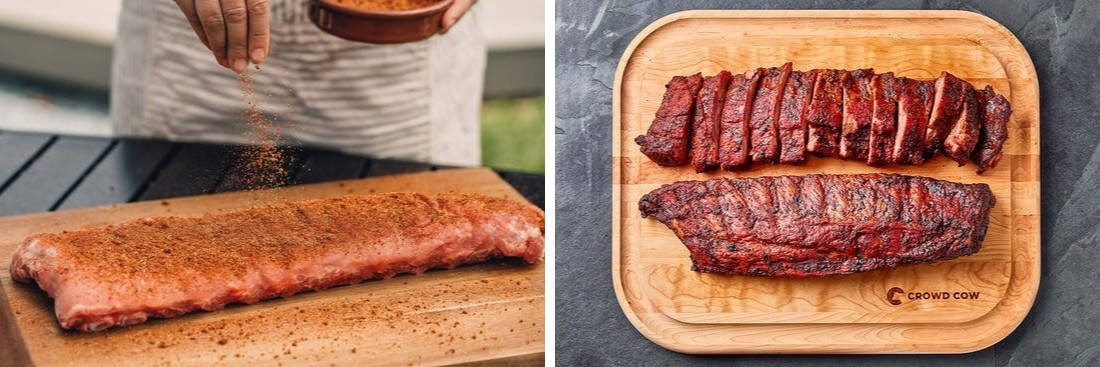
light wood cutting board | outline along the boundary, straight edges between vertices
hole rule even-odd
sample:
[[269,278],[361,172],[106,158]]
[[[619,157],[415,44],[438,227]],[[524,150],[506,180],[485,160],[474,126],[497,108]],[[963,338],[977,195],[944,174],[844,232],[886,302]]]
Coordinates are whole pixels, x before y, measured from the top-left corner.
[[544,345],[544,265],[526,265],[516,261],[500,261],[358,284],[261,302],[254,305],[236,305],[217,312],[202,312],[96,333],[63,332],[56,323],[51,300],[35,286],[14,283],[10,278],[8,257],[23,239],[31,234],[115,223],[142,217],[172,215],[186,216],[242,208],[274,201],[330,197],[348,194],[399,191],[430,193],[458,191],[524,200],[515,190],[489,169],[459,169],[297,186],[267,191],[229,193],[0,218],[0,279],[0,334],[0,348],[6,348],[15,362],[25,357],[38,366],[203,365],[386,365],[483,363],[488,364],[542,364]]
[[[613,273],[617,297],[626,315],[643,335],[666,348],[688,353],[960,353],[984,348],[1005,337],[1021,322],[1033,303],[1039,280],[1039,106],[1036,73],[1027,52],[1009,31],[989,18],[973,13],[957,11],[686,11],[663,17],[639,33],[621,58],[614,87],[613,116]],[[812,157],[802,166],[756,164],[750,171],[696,174],[691,167],[659,167],[643,155],[632,139],[648,130],[670,77],[697,73],[712,75],[721,70],[739,73],[758,67],[779,66],[790,60],[797,71],[819,68],[868,68],[918,79],[934,79],[944,69],[981,88],[988,84],[1011,101],[1013,110],[1003,159],[995,169],[978,176],[974,164],[958,167],[949,159],[941,156],[921,166],[877,168],[858,162]],[[642,219],[637,206],[641,196],[659,186],[681,180],[823,173],[870,173],[875,172],[901,173],[966,183],[987,182],[997,199],[981,252],[952,261],[851,275],[810,279],[782,279],[704,274],[691,271],[689,253],[673,232],[655,219]]]

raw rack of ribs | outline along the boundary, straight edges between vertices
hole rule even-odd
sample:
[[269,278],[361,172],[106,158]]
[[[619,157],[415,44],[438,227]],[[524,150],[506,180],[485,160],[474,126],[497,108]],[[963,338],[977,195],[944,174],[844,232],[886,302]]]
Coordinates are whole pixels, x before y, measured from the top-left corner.
[[643,196],[639,204],[643,217],[652,216],[674,231],[690,252],[694,270],[711,273],[776,277],[803,277],[835,275],[892,268],[902,265],[937,262],[972,254],[979,250],[987,229],[989,213],[996,200],[987,184],[962,184],[921,177],[887,174],[862,174],[858,175],[819,175],[742,178],[717,178],[705,181],[684,181],[663,186]]
[[891,73],[876,74],[872,69],[845,70],[821,69],[805,72],[792,70],[791,62],[778,67],[762,68],[731,76],[727,70],[705,78],[700,74],[674,77],[667,85],[663,100],[647,133],[634,138],[644,154],[660,166],[681,166],[690,162],[697,172],[719,169],[732,170],[746,169],[752,163],[770,163],[799,164],[805,161],[807,152],[820,156],[863,161],[870,165],[921,164],[940,153],[961,165],[973,160],[980,174],[995,167],[1000,159],[1011,111],[1009,100],[987,86],[981,90],[945,71],[937,79],[924,81],[895,76]]
[[247,210],[209,214],[198,217],[167,217],[142,219],[115,225],[31,236],[13,253],[11,275],[16,282],[36,282],[54,301],[55,312],[61,328],[91,331],[144,322],[149,318],[173,317],[197,310],[213,311],[235,302],[250,304],[266,299],[405,273],[420,273],[433,268],[448,268],[498,257],[515,257],[533,263],[541,260],[544,245],[543,212],[532,205],[499,198],[467,194],[424,195],[411,193],[390,193],[282,203]]

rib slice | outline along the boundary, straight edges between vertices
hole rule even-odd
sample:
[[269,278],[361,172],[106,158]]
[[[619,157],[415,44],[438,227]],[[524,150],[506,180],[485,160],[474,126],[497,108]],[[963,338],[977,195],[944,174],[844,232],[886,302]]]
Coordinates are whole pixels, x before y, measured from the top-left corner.
[[930,158],[942,148],[943,141],[958,118],[965,98],[965,82],[945,71],[936,80],[934,85],[935,93],[931,113],[925,134],[923,155],[925,159]]
[[953,159],[961,166],[966,164],[979,139],[981,128],[980,112],[981,108],[978,102],[976,92],[969,84],[966,84],[964,95],[964,104],[959,117],[951,129],[943,144],[944,154]]
[[405,273],[420,273],[431,268],[446,268],[496,257],[519,257],[530,263],[540,261],[544,244],[542,212],[531,205],[498,198],[465,194],[443,194],[432,196],[410,193],[393,193],[284,203],[240,211],[217,213],[193,218],[171,217],[141,219],[117,225],[30,236],[14,253],[11,268],[12,278],[21,282],[36,282],[54,301],[55,313],[62,328],[94,332],[115,326],[137,324],[153,317],[172,317],[198,310],[214,311],[234,302],[252,304],[260,300]]
[[885,174],[858,175],[814,175],[747,178],[717,178],[706,181],[685,181],[663,186],[643,196],[640,202],[641,215],[654,217],[672,230],[689,250],[694,270],[711,273],[775,277],[803,277],[835,275],[892,268],[902,265],[942,261],[976,253],[981,248],[995,199],[987,184],[962,184],[920,177]]
[[815,153],[820,156],[838,156],[839,150],[840,137],[842,122],[843,90],[841,82],[844,71],[828,69],[819,71],[815,82],[813,95],[807,115],[808,136],[806,145],[807,151]]
[[780,163],[789,164],[797,164],[805,161],[806,141],[806,111],[810,103],[817,72],[813,71],[803,72],[793,71],[789,77],[783,94],[777,126],[779,132],[780,148]]
[[867,163],[874,166],[894,164],[893,151],[895,143],[895,137],[897,129],[897,119],[899,83],[892,73],[876,74],[872,80],[873,106],[873,116],[871,124],[869,142],[869,151],[867,155]]
[[872,112],[871,79],[874,74],[872,69],[859,69],[845,72],[842,79],[843,91],[843,112],[842,129],[839,153],[842,158],[863,160],[867,159],[870,128],[871,128]]
[[691,120],[694,101],[702,85],[702,75],[697,73],[689,76],[675,76],[666,86],[666,91],[655,118],[650,126],[646,135],[641,135],[635,138],[635,142],[640,145],[642,153],[660,166],[679,166],[687,163],[692,121]]
[[751,144],[750,149],[751,162],[772,162],[777,160],[779,155],[777,122],[780,103],[786,83],[793,65],[789,62],[778,68],[769,68],[764,71],[752,105],[751,114],[749,118]]
[[900,78],[901,82],[900,93],[898,104],[898,125],[893,154],[894,159],[897,163],[918,165],[924,163],[923,148],[923,140],[932,106],[934,91],[933,83],[929,81],[922,81],[905,78]]
[[746,167],[749,163],[748,154],[750,147],[750,132],[748,122],[752,104],[763,69],[757,69],[744,74],[734,75],[731,79],[719,121],[719,160],[723,169],[732,170]]
[[718,150],[719,146],[718,118],[722,108],[731,74],[727,71],[721,71],[717,75],[704,78],[703,84],[696,101],[693,118],[692,154],[691,163],[697,173],[718,168],[719,164]]
[[977,165],[979,174],[995,167],[1001,158],[1003,145],[1007,138],[1007,125],[1011,110],[1010,104],[1004,96],[995,93],[989,85],[979,92],[979,107],[981,107],[981,118],[982,122],[981,135],[977,147],[974,151],[972,158]]

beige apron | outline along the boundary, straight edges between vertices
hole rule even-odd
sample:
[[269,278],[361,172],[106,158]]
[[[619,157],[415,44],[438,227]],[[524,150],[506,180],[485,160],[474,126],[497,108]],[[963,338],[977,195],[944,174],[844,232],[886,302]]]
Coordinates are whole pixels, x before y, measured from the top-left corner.
[[[476,165],[480,163],[479,114],[486,55],[484,38],[477,23],[477,5],[446,34],[434,36],[424,41],[394,45],[374,45],[346,41],[319,31],[306,17],[306,0],[272,0],[271,50],[260,71],[251,70],[256,98],[265,114],[283,131],[282,138],[288,143],[323,147],[375,157],[405,159],[453,165]],[[124,0],[114,54],[110,113],[116,135],[160,137],[174,140],[249,143],[242,96],[237,74],[218,65],[210,52],[202,45],[177,7],[172,1]]]

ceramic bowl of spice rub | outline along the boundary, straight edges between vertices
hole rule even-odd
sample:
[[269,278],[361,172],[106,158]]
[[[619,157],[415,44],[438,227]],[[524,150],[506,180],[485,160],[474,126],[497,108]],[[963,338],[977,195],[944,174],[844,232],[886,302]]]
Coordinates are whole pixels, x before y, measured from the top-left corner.
[[454,0],[310,0],[309,17],[314,24],[327,33],[349,40],[370,43],[385,44],[411,42],[425,39],[439,32],[444,11],[452,5]]

